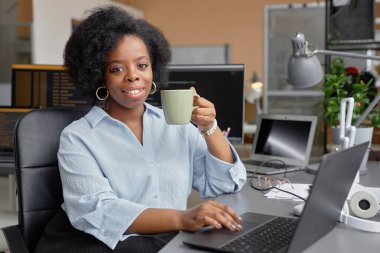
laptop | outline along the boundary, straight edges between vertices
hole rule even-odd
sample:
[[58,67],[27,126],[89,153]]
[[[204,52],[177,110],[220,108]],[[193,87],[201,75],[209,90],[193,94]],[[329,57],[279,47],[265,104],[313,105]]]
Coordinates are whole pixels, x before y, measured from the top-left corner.
[[317,120],[317,116],[285,115],[261,114],[258,118],[256,131],[250,156],[250,158],[242,161],[247,171],[259,174],[267,174],[265,175],[285,173],[285,171],[290,172],[305,169],[308,164],[313,143]]
[[21,116],[26,112],[30,111],[30,108],[20,108],[2,107],[0,110],[0,163],[14,163],[14,155],[13,151],[14,143],[14,130],[16,123]]
[[[301,252],[332,230],[335,226],[340,217],[342,209],[369,143],[367,142],[362,144],[337,152],[324,155],[320,164],[320,167],[316,175],[303,211],[299,219],[253,213],[249,212],[242,215],[244,221],[242,231],[236,232],[230,231],[226,229],[209,229],[195,233],[182,243],[193,247],[220,252]],[[261,251],[255,247],[262,246],[266,251]],[[282,225],[278,225],[279,222],[288,225],[284,229]],[[278,233],[282,234],[282,239],[276,238]],[[261,231],[270,229],[270,232],[265,236],[265,231]],[[242,241],[245,243],[240,245]]]

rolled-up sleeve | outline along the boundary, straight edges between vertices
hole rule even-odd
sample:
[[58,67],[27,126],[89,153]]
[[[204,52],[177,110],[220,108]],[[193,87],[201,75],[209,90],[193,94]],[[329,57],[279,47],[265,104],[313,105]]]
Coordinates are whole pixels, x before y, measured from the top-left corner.
[[230,193],[238,191],[242,188],[246,181],[246,170],[233,146],[229,143],[232,152],[235,159],[235,163],[231,164],[223,161],[215,157],[210,153],[208,151],[206,142],[198,132],[193,133],[196,140],[193,163],[193,188],[198,190],[202,198],[211,197],[215,197],[224,193]]
[[127,229],[141,212],[148,207],[125,199],[118,198],[114,193],[107,179],[103,174],[97,162],[94,158],[86,145],[75,135],[63,132],[61,136],[60,146],[58,154],[59,167],[62,181],[64,202],[63,207],[67,214],[73,226],[78,229],[94,236],[113,250]]

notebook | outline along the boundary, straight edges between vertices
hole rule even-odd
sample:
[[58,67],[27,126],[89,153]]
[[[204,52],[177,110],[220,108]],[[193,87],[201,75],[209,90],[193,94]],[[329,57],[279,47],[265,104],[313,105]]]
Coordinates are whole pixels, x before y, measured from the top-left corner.
[[287,172],[295,171],[303,169],[308,165],[311,151],[313,143],[317,120],[317,116],[285,115],[261,114],[258,118],[256,131],[250,156],[250,158],[242,161],[248,172],[254,172],[258,174],[275,174],[284,173],[286,168]]
[[26,108],[18,108],[2,107],[0,110],[0,163],[14,163],[14,157],[13,150],[14,142],[13,144],[14,138],[14,130],[17,120],[25,113],[32,109]]
[[[242,215],[244,221],[243,226],[243,230],[239,232],[235,232],[224,229],[210,229],[195,233],[182,243],[198,248],[221,252],[301,252],[332,230],[335,226],[340,217],[340,214],[344,204],[369,143],[367,142],[362,144],[337,152],[324,155],[320,164],[320,167],[316,175],[308,198],[302,213],[299,219],[267,215],[256,213],[246,213]],[[262,238],[259,232],[263,229],[271,229],[267,237]],[[290,225],[285,229],[279,227],[279,223],[285,223],[286,219]],[[282,239],[277,238],[276,234],[281,232],[281,228],[285,235]],[[263,246],[263,251],[253,248]],[[245,244],[236,246],[242,240]],[[247,248],[247,243],[250,248]],[[257,231],[259,235],[255,234]]]

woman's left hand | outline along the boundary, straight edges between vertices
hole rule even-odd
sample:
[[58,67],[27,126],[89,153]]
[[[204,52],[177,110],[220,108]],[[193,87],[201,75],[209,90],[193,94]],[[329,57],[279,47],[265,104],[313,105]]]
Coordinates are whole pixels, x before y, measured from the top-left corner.
[[[209,152],[215,157],[221,160],[232,164],[236,161],[229,144],[219,127],[216,127],[211,133],[206,133],[206,132],[210,130],[214,127],[214,123],[216,116],[216,112],[214,104],[204,98],[198,96],[194,96],[193,104],[196,108],[192,111],[191,121],[196,124],[198,128],[201,132],[206,134],[203,135],[205,138]],[[196,93],[195,89],[192,87],[192,89],[195,95]]]
[[[196,124],[200,131],[206,131],[210,129],[213,125],[213,123],[216,117],[216,111],[214,105],[214,104],[202,97],[198,96],[194,96],[194,103],[195,108],[192,113],[191,121],[195,124]],[[197,94],[195,89],[192,86],[191,88],[195,94]]]

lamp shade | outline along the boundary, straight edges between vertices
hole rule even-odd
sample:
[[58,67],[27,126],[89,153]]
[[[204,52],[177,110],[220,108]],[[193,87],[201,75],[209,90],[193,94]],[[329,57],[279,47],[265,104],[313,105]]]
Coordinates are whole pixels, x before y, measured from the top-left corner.
[[312,86],[317,84],[323,79],[324,75],[321,65],[317,57],[313,53],[309,51],[307,43],[303,34],[299,33],[291,39],[293,49],[293,53],[290,58],[288,64],[288,83],[296,87],[300,88],[304,88]]
[[321,65],[317,57],[314,55],[310,57],[301,57],[293,56],[289,59],[288,68],[288,83],[295,87],[302,88],[310,87],[319,83],[323,79],[324,75]]

